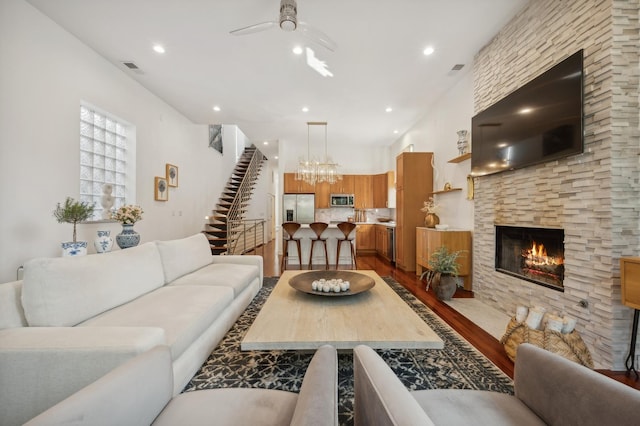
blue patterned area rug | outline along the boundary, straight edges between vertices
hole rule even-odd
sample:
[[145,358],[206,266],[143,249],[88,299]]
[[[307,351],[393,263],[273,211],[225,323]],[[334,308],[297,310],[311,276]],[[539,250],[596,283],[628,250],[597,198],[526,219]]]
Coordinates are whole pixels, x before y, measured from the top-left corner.
[[[387,276],[384,280],[444,341],[444,350],[377,350],[409,390],[434,389],[466,389],[485,390],[513,394],[513,381],[507,376],[401,285]],[[312,354],[289,351],[240,351],[241,340],[271,292],[278,278],[265,278],[263,287],[208,359],[186,387],[184,392],[205,389],[235,387],[275,389],[298,392]],[[338,412],[341,425],[353,425],[353,375],[352,354],[339,353],[339,405]]]

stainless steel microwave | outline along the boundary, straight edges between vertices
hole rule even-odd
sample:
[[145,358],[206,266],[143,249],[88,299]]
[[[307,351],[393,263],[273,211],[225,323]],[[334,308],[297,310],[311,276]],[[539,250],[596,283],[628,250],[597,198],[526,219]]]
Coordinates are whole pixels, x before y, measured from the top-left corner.
[[341,207],[354,208],[354,198],[355,198],[353,194],[330,194],[330,207]]

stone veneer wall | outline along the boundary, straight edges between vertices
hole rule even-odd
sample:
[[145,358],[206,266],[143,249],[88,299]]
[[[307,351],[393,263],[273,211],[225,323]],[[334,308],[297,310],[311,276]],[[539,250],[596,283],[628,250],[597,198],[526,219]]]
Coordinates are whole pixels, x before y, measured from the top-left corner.
[[[516,305],[543,305],[550,311],[575,317],[578,321],[577,329],[587,344],[598,368],[623,369],[629,343],[632,310],[620,304],[619,257],[639,254],[639,150],[638,15],[640,0],[533,0],[474,58],[474,108],[479,112],[575,52],[584,48],[584,98],[585,150],[583,154],[544,164],[475,179],[474,268],[473,284],[476,297],[510,315],[514,314]],[[495,224],[563,228],[565,232],[565,292],[559,292],[494,271]],[[582,308],[578,303],[587,300],[589,308]]]

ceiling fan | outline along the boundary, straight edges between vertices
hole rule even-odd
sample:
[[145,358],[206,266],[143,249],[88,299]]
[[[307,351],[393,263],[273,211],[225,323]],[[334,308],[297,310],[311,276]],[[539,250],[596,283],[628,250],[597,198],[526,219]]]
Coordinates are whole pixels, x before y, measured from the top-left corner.
[[289,32],[298,30],[307,39],[318,44],[332,52],[336,50],[337,46],[335,42],[320,30],[304,22],[298,21],[297,16],[297,5],[296,0],[281,0],[279,18],[277,21],[268,21],[229,31],[233,35],[245,35],[263,31],[270,29],[278,25],[283,30]]

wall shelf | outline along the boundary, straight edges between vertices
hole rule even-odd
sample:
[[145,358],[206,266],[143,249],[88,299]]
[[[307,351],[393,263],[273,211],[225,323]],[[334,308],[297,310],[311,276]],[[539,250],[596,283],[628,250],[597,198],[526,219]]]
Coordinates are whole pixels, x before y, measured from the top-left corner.
[[436,195],[437,194],[442,194],[451,192],[460,191],[463,189],[461,188],[452,188],[448,190],[443,190],[431,192],[430,194]]
[[470,153],[466,153],[464,154],[459,156],[448,161],[450,163],[459,163],[468,159],[470,159],[472,154]]

